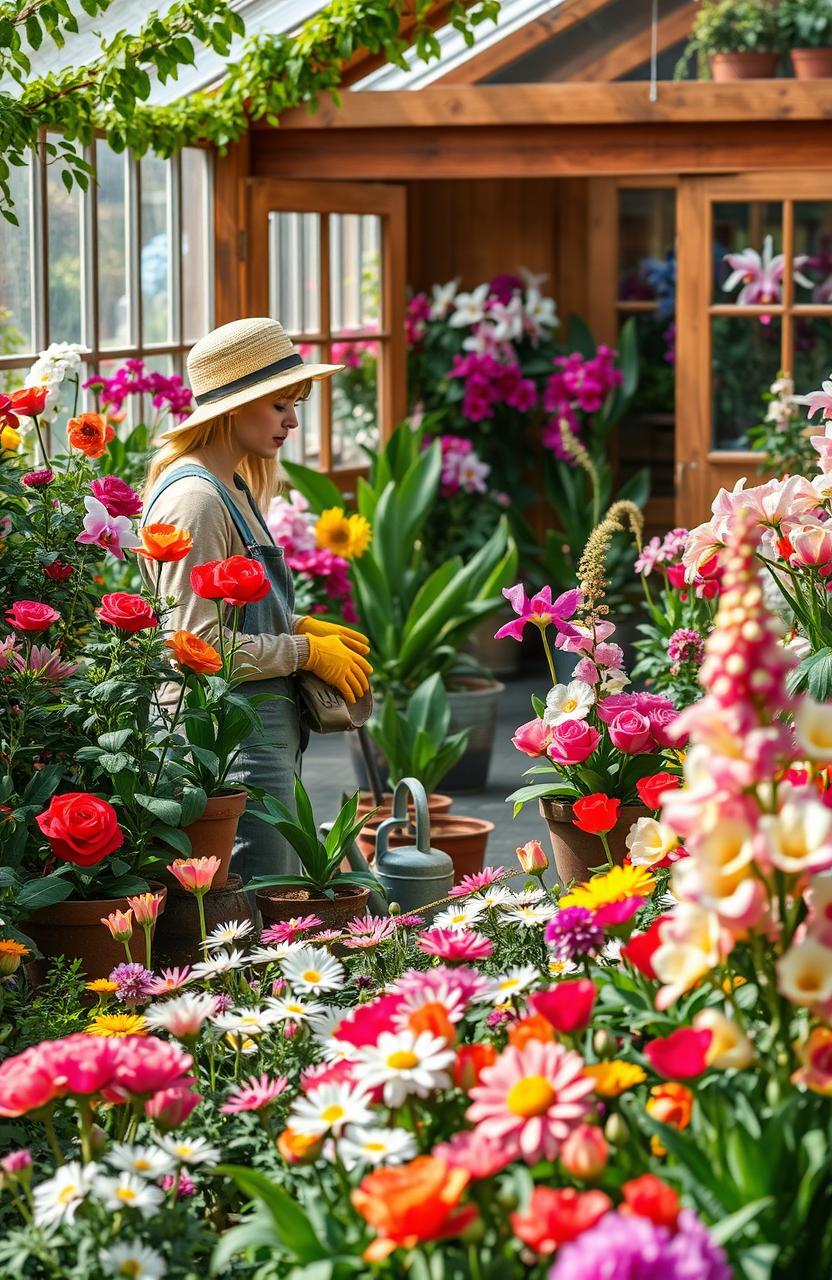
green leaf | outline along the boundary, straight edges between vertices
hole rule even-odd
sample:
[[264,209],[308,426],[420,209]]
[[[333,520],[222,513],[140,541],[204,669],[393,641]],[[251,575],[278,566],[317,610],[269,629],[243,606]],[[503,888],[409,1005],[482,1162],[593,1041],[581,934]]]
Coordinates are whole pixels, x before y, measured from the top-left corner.
[[133,732],[132,728],[126,728],[124,729],[102,733],[98,739],[98,743],[104,752],[118,752],[129,740]]
[[282,460],[281,464],[286,472],[294,488],[307,498],[313,511],[317,514],[328,508],[345,506],[343,494],[329,477],[300,464]]
[[746,1226],[767,1209],[775,1204],[775,1198],[771,1196],[766,1196],[753,1201],[709,1227],[709,1232],[711,1236],[718,1244],[725,1245],[733,1243],[742,1233]]
[[231,1177],[244,1194],[261,1202],[271,1215],[275,1233],[282,1244],[301,1262],[311,1262],[327,1258],[330,1252],[325,1242],[320,1241],[308,1217],[283,1188],[259,1171],[235,1165],[222,1165],[217,1167],[216,1173]]
[[200,787],[186,787],[183,791],[181,805],[181,826],[186,827],[201,818],[205,810],[208,798],[206,792]]
[[110,774],[116,774],[128,769],[132,765],[131,757],[123,752],[108,752],[104,751],[99,755],[97,763],[104,771]]
[[136,803],[149,812],[156,818],[168,826],[175,828],[181,826],[182,808],[180,803],[174,800],[137,793],[135,797]]
[[65,876],[52,874],[48,876],[36,878],[26,882],[17,893],[17,905],[26,912],[32,912],[40,908],[50,906],[65,900],[71,895],[73,888],[72,882]]

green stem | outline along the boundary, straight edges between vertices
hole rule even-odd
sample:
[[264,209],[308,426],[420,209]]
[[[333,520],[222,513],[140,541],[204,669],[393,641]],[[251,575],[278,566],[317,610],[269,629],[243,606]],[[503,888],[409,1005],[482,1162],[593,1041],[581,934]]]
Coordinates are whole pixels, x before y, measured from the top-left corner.
[[33,1219],[32,1214],[28,1206],[18,1195],[15,1190],[13,1185],[6,1184],[16,1207],[25,1221],[30,1225]]
[[599,832],[599,837],[603,845],[609,867],[611,868],[615,866],[607,838],[607,834],[603,832]]
[[145,941],[145,966],[148,970],[152,970],[152,923],[147,923],[142,926],[144,931]]
[[468,1263],[471,1280],[482,1280],[482,1271],[480,1266],[480,1262],[478,1248],[476,1244],[472,1242],[468,1247]]
[[82,1160],[84,1164],[89,1163],[93,1159],[92,1146],[92,1112],[89,1103],[82,1100],[79,1104],[80,1133]]
[[[42,460],[44,466],[49,466],[49,457],[42,436],[38,419],[38,415],[33,415],[32,420],[37,437]],[[48,524],[48,515],[47,522]]]
[[128,963],[133,963],[133,960],[129,943],[130,940],[124,939],[122,944],[124,947],[126,954]]
[[196,894],[200,923],[200,936],[202,944],[206,941],[207,932],[202,893]]
[[46,1112],[40,1118],[46,1131],[47,1139],[57,1165],[63,1165],[64,1161],[63,1154],[57,1136],[52,1118],[51,1112]]
[[543,644],[544,650],[549,668],[553,686],[557,686],[558,682],[552,654],[546,635],[547,627],[541,627],[540,631]]

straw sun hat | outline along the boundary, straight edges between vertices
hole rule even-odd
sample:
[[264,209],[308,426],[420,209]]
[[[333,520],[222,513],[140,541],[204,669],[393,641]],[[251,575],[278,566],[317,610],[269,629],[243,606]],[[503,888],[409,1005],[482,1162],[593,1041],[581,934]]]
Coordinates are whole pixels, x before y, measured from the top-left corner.
[[306,364],[278,321],[266,317],[240,319],[216,328],[194,345],[187,359],[188,376],[197,408],[191,415],[162,434],[161,439],[169,439],[184,431],[235,409],[262,396],[307,380],[318,380],[331,376],[345,367],[341,364]]

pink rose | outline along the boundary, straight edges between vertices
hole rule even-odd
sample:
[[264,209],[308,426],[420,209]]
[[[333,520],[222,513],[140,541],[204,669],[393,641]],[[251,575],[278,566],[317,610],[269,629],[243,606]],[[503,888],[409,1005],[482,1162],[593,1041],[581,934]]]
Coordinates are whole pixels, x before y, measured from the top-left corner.
[[609,724],[609,736],[614,746],[624,753],[634,755],[649,751],[654,745],[651,729],[651,721],[644,715],[632,708],[620,711]]
[[600,733],[585,720],[565,720],[552,731],[551,741],[548,748],[548,754],[555,763],[567,765],[581,764],[596,748],[600,739]]
[[660,706],[650,709],[649,714],[649,726],[658,746],[681,748],[687,743],[687,734],[682,738],[675,737],[670,729],[678,718],[678,711],[671,706]]
[[598,669],[594,661],[589,658],[582,658],[576,665],[574,669],[572,678],[580,680],[591,685],[598,683],[600,676]]
[[117,476],[105,475],[93,481],[90,486],[92,494],[101,502],[111,516],[134,517],[142,512],[142,498],[131,486]]
[[512,742],[516,749],[527,755],[534,757],[544,756],[552,736],[552,730],[539,716],[531,721],[517,727]]

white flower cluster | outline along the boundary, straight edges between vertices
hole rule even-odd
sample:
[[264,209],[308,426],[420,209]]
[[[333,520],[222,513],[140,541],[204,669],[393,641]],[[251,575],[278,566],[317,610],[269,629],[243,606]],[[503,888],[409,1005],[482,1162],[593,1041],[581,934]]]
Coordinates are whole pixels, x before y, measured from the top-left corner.
[[40,353],[30,370],[25,382],[25,387],[39,387],[46,386],[48,391],[45,407],[40,417],[42,423],[51,423],[58,414],[62,382],[66,377],[77,375],[80,365],[84,347],[79,343],[53,343]]

